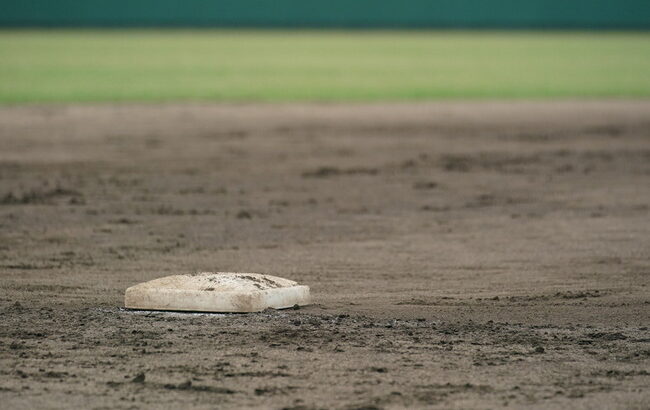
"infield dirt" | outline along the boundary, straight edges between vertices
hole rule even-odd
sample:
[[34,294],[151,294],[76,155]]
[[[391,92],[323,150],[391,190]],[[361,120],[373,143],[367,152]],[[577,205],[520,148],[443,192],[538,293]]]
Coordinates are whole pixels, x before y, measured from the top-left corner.
[[[7,408],[452,408],[649,408],[650,396],[650,101],[582,101],[568,102],[374,104],[370,105],[159,105],[2,107],[0,116],[0,407]],[[166,275],[198,271],[233,271],[269,273],[310,285],[316,304],[307,308],[242,315],[215,315],[133,312],[122,309],[124,289],[134,284]]]

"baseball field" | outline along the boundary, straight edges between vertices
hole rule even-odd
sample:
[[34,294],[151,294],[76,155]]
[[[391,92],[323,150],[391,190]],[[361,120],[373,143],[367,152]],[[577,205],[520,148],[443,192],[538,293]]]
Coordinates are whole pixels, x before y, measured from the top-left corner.
[[[650,40],[648,33],[497,32],[65,31],[0,31],[0,408],[152,408],[389,409],[418,408],[647,409],[650,399]],[[250,314],[200,314],[132,311],[123,308],[126,287],[162,276],[198,271],[262,272],[289,278],[311,287],[313,306]]]

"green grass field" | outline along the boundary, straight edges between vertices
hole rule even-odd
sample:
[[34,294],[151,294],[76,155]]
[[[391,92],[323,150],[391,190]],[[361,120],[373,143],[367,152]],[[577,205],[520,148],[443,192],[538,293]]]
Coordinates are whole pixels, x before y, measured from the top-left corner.
[[650,33],[508,32],[427,32],[355,31],[351,32],[297,31],[32,31],[0,30],[0,103],[143,101],[194,100],[211,101],[350,101],[411,100],[461,98],[551,98],[650,97]]

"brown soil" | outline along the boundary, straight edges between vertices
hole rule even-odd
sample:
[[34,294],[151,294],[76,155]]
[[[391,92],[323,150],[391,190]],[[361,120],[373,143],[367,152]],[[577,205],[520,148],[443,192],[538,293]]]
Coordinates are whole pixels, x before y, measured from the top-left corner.
[[[453,103],[346,105],[204,105],[16,107],[0,109],[0,408],[405,408],[649,408],[650,396],[650,102],[594,101],[551,103]],[[125,287],[163,275],[200,271],[266,272],[311,285],[316,304],[303,309],[243,315],[215,315],[129,312],[121,308]]]

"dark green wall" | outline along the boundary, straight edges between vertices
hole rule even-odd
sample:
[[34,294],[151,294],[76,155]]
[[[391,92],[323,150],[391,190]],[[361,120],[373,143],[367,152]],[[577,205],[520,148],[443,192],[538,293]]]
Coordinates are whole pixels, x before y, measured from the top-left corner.
[[0,26],[11,27],[131,26],[238,27],[326,27],[499,28],[595,28],[650,29],[650,0],[268,0],[0,0]]

